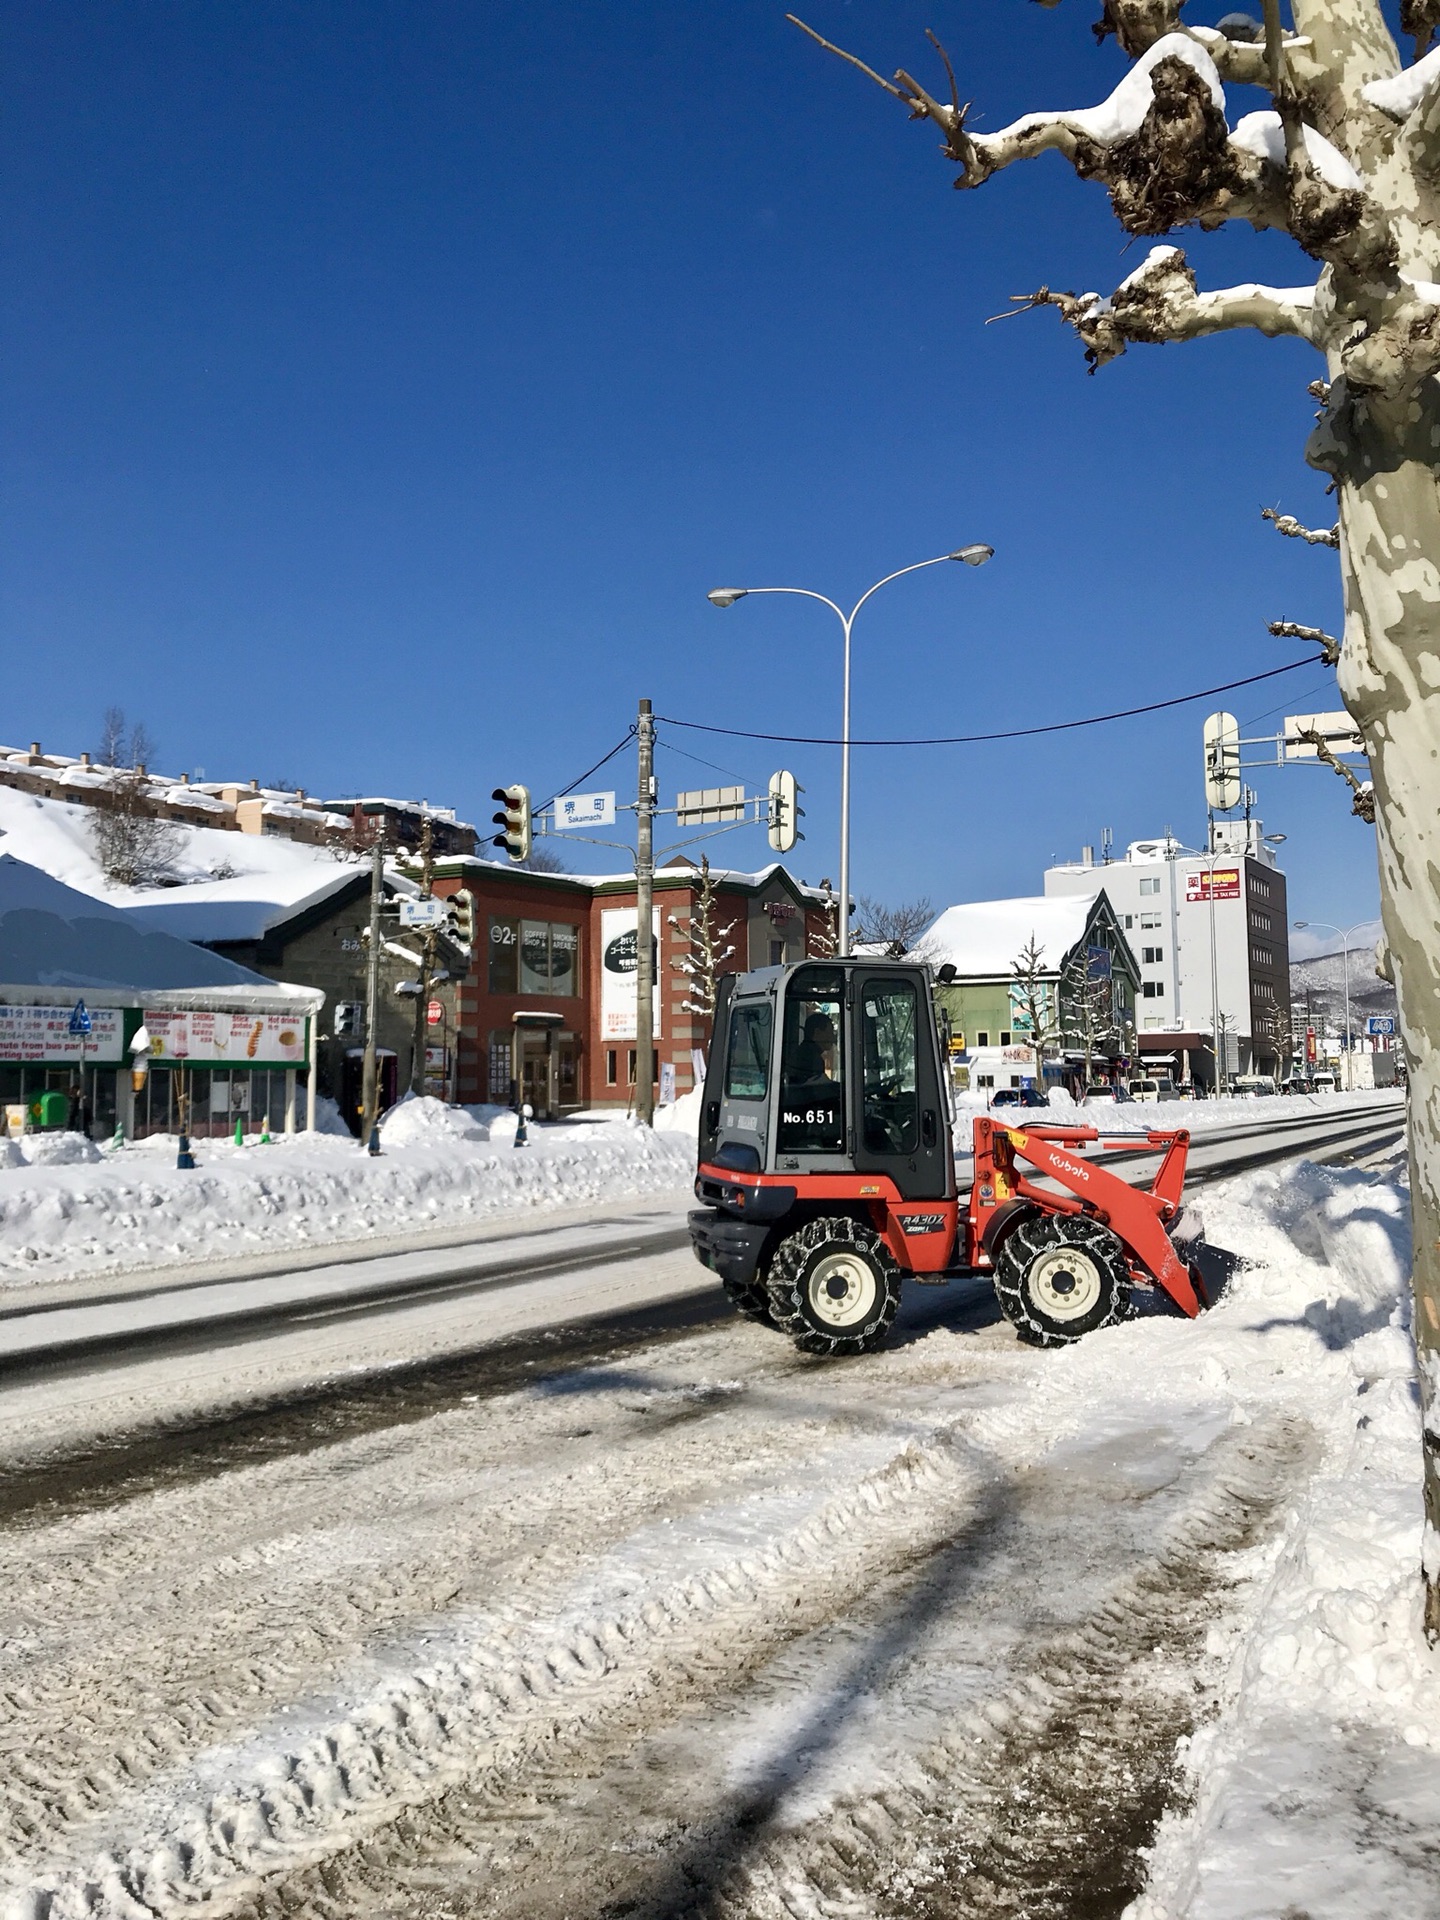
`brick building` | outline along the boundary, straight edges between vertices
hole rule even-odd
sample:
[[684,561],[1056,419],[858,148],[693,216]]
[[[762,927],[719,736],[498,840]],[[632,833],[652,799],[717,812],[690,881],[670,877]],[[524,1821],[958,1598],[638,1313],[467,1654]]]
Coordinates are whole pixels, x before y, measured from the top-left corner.
[[[541,1116],[579,1107],[628,1106],[633,1099],[636,1044],[634,1001],[636,887],[633,877],[591,877],[528,872],[471,859],[438,863],[434,889],[443,896],[467,888],[476,898],[476,942],[471,967],[456,989],[454,1085],[460,1103],[508,1100],[514,1082]],[[776,865],[755,874],[716,871],[711,922],[725,951],[716,971],[736,971],[802,958],[826,937],[826,897]],[[656,1072],[672,1067],[677,1097],[694,1085],[692,1052],[709,1044],[709,1021],[694,1010],[694,985],[683,964],[692,947],[691,921],[698,916],[699,875],[688,862],[679,862],[656,873],[654,903],[658,962],[656,988]]]

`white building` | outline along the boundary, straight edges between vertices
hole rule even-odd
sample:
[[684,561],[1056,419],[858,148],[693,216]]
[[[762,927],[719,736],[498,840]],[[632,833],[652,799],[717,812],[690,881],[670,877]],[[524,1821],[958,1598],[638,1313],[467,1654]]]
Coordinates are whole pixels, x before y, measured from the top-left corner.
[[1289,964],[1286,882],[1258,819],[1215,821],[1209,851],[1186,849],[1172,836],[1132,842],[1123,859],[1096,865],[1088,848],[1079,861],[1048,868],[1043,879],[1046,896],[1088,895],[1104,887],[1141,967],[1137,1017],[1140,1052],[1147,1062],[1182,1079],[1213,1083],[1217,1019],[1228,1072],[1280,1074],[1288,1068]]

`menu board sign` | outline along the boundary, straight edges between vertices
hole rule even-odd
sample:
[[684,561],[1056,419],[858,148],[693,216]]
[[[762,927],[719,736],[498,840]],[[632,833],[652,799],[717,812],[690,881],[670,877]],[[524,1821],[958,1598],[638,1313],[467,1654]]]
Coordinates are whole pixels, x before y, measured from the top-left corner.
[[[637,909],[603,909],[601,917],[601,1000],[602,1032],[605,1040],[637,1038]],[[657,979],[652,1008],[654,1035],[658,1039],[661,1029],[661,991]],[[659,954],[659,908],[653,914],[652,952]]]
[[229,1064],[239,1066],[302,1066],[306,1058],[305,1019],[300,1015],[200,1010],[178,1011],[148,1010],[144,1019],[151,1038],[151,1063],[162,1066],[182,1062],[194,1065]]
[[82,1056],[86,1065],[119,1063],[122,1058],[123,1014],[120,1008],[90,1008],[91,1031],[86,1035],[70,1030],[75,1007],[0,1005],[0,1060],[10,1063],[81,1064]]

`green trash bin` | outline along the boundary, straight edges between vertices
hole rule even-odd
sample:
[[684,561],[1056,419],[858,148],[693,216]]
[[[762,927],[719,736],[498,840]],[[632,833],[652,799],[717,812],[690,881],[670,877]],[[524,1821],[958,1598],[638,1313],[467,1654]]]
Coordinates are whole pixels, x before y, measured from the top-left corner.
[[31,1126],[41,1130],[64,1130],[67,1126],[69,1111],[69,1096],[65,1091],[49,1090],[38,1095],[30,1103]]

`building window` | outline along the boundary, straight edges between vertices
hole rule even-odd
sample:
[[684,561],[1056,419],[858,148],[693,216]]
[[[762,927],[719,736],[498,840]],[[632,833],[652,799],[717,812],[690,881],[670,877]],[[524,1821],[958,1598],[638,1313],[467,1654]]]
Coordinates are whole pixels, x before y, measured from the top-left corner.
[[1271,950],[1257,945],[1251,947],[1251,960],[1254,965],[1267,968],[1274,967],[1274,957]]
[[618,1077],[618,1053],[616,1048],[607,1048],[606,1053],[606,1085],[615,1087]]
[[579,928],[573,924],[491,916],[489,923],[488,987],[491,993],[573,997],[579,992]]
[[1158,895],[1160,891],[1160,877],[1142,877],[1138,882],[1140,896],[1152,895]]
[[975,1084],[980,1088],[993,1088],[995,1083],[995,1076],[992,1074],[977,1074]]
[[772,939],[769,944],[771,965],[783,965],[785,960],[785,943],[783,939]]
[[1268,900],[1272,891],[1270,881],[1253,872],[1250,876],[1250,890],[1252,895]]
[[636,1083],[636,1069],[637,1057],[636,1048],[628,1048],[627,1083],[633,1087]]
[[1164,956],[1164,948],[1157,946],[1144,946],[1142,950],[1142,963],[1147,964],[1159,964],[1163,962]]
[[1123,924],[1126,930],[1130,930],[1133,925],[1133,917],[1130,913],[1123,916]]
[[1258,932],[1268,933],[1273,929],[1270,913],[1251,908],[1250,921],[1252,929]]
[[1010,1030],[1001,1030],[999,1044],[1003,1047],[1007,1047],[1011,1045],[1012,1041],[1012,1034]]
[[1146,1030],[1159,1030],[1163,1025],[1163,1016],[1144,1016],[1143,1025]]
[[490,1032],[488,1047],[489,1075],[489,1096],[492,1101],[508,1102],[511,1096],[512,1050],[512,1034],[504,1029]]
[[1145,981],[1142,985],[1142,997],[1146,999],[1164,999],[1164,983],[1159,981]]
[[1142,931],[1149,930],[1157,930],[1161,927],[1162,921],[1161,915],[1154,911],[1140,913],[1139,924]]
[[[988,1030],[978,1030],[976,1034],[976,1043],[977,1047],[987,1047],[990,1043],[989,1034]],[[991,1082],[981,1084],[993,1084],[993,1080]]]

